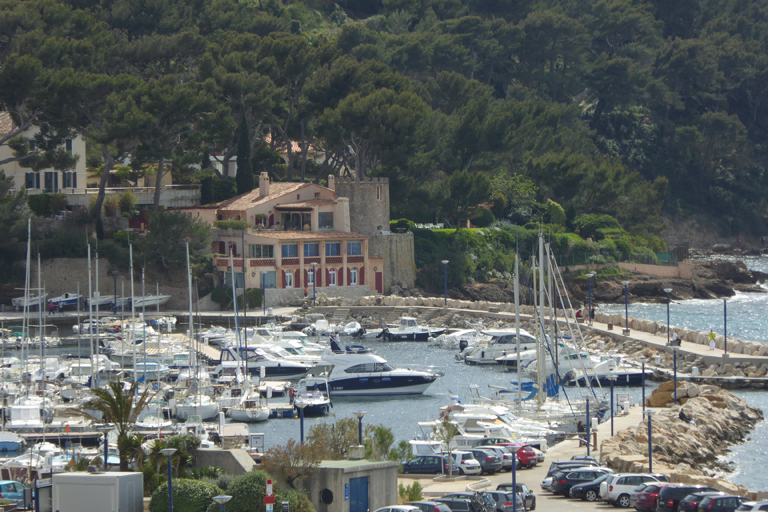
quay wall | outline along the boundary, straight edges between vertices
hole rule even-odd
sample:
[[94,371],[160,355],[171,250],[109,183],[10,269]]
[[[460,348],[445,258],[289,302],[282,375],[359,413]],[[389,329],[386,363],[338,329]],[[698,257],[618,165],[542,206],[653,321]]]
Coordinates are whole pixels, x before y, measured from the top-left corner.
[[196,450],[195,467],[198,468],[205,466],[217,466],[223,468],[228,475],[236,476],[250,472],[256,465],[254,461],[246,451],[242,449],[233,449],[229,450],[217,449],[200,449]]
[[567,271],[588,270],[592,270],[610,267],[617,267],[628,270],[632,272],[646,274],[650,276],[661,278],[684,279],[693,279],[693,265],[689,263],[679,263],[675,266],[620,262],[610,262],[612,263],[581,265],[567,265]]

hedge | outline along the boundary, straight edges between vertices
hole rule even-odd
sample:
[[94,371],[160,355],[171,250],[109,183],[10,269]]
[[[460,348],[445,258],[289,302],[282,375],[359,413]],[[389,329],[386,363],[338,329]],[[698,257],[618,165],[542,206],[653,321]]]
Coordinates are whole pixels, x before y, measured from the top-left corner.
[[[211,504],[216,505],[218,511],[220,506],[212,501],[212,497],[222,494],[221,488],[211,483],[205,481],[189,479],[173,479],[173,502],[174,510],[186,512],[205,512]],[[169,512],[168,487],[167,482],[159,486],[152,495],[149,507],[150,512]]]

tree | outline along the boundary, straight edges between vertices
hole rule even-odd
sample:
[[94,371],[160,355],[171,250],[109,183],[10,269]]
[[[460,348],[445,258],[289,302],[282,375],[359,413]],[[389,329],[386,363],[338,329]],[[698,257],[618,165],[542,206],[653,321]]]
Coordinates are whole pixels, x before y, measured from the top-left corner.
[[13,186],[13,179],[6,176],[4,171],[0,169],[0,229],[4,233],[0,240],[0,252],[3,256],[0,260],[0,282],[13,278],[16,274],[14,267],[16,261],[20,260],[24,254],[23,242],[26,238],[27,226],[27,220],[30,214],[27,204],[27,194],[23,188],[11,194]]
[[454,439],[459,433],[458,428],[450,417],[450,413],[452,412],[452,408],[450,407],[441,411],[436,427],[435,425],[433,428],[433,433],[435,434],[435,438],[441,442],[441,448],[447,451],[449,459],[449,477],[452,477],[453,460],[452,455],[453,450],[452,443]]
[[250,192],[254,187],[254,181],[253,170],[251,160],[251,151],[250,138],[247,119],[243,118],[238,126],[237,157],[237,172],[236,176],[237,190],[237,194],[244,194]]
[[391,429],[383,425],[375,426],[367,423],[365,430],[364,442],[365,448],[365,458],[369,460],[388,460],[391,447],[395,440]]
[[180,212],[155,212],[150,216],[147,228],[148,232],[141,243],[141,248],[148,260],[158,264],[163,270],[169,270],[184,263],[186,259],[186,243],[189,243],[190,252],[199,252],[205,250],[210,250],[211,227],[198,218],[192,218]]
[[[129,459],[128,444],[127,438],[139,415],[151,399],[150,388],[146,388],[142,394],[138,394],[139,382],[133,382],[128,390],[124,390],[121,380],[117,380],[108,384],[107,388],[94,388],[90,390],[94,397],[83,405],[81,409],[73,409],[74,413],[85,417],[95,422],[105,422],[113,425],[117,433],[120,462],[120,471],[127,471]],[[98,418],[87,412],[87,410],[99,411],[104,419]],[[138,399],[134,400],[137,395]]]
[[454,172],[448,179],[450,196],[447,200],[450,208],[449,211],[457,218],[457,230],[461,228],[462,221],[471,217],[477,209],[478,205],[488,200],[491,195],[491,187],[490,182],[484,174],[478,173],[471,173],[465,170]]
[[317,457],[321,460],[340,460],[348,457],[350,447],[357,445],[358,439],[358,422],[353,418],[345,418],[332,423],[320,423],[311,427],[305,441],[317,450]]
[[313,474],[321,459],[318,456],[317,444],[300,444],[291,438],[284,446],[277,446],[270,449],[264,456],[262,460],[263,468],[279,482],[284,484],[293,489],[297,489],[300,483]]

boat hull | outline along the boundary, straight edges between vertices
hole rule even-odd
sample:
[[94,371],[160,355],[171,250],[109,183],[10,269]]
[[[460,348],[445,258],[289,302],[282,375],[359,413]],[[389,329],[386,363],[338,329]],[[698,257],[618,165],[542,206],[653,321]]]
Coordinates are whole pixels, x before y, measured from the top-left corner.
[[218,404],[205,404],[200,406],[194,405],[178,405],[176,411],[177,419],[183,421],[192,416],[199,415],[203,420],[215,418],[218,414],[219,410]]
[[[641,371],[636,373],[626,374],[618,374],[616,379],[613,384],[615,386],[641,386],[643,382],[643,375]],[[591,385],[611,386],[611,382],[608,378],[608,375],[589,375],[588,377]],[[570,386],[575,386],[577,382],[581,386],[587,386],[587,380],[583,375],[577,378],[576,378],[572,374],[565,376],[569,379],[565,383]],[[645,379],[649,380],[653,373],[651,372],[646,372]]]
[[[273,381],[288,380],[297,380],[307,376],[311,368],[304,366],[279,366],[265,366],[265,376],[263,380]],[[260,377],[260,366],[252,366],[248,368],[248,370],[251,376]]]
[[384,377],[349,378],[329,381],[330,396],[383,396],[417,394],[423,394],[437,377],[409,376]]
[[248,409],[232,408],[229,412],[230,418],[234,421],[251,423],[252,422],[257,422],[266,421],[270,415],[270,409]]

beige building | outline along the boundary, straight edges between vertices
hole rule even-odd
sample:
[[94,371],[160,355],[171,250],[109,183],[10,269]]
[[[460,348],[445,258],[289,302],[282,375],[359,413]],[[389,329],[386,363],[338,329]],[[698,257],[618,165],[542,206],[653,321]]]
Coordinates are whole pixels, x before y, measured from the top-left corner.
[[[86,149],[85,140],[79,134],[72,139],[66,139],[64,149],[79,158],[73,170],[63,172],[52,169],[47,169],[36,172],[17,161],[5,164],[0,167],[4,171],[6,176],[12,177],[14,181],[14,189],[26,188],[29,194],[50,193],[61,193],[68,194],[85,192],[87,178],[85,157]],[[0,116],[0,137],[10,134],[14,130],[15,126],[9,112],[1,111]],[[35,146],[34,136],[39,133],[39,128],[34,126],[21,135],[29,139],[30,149],[34,150]],[[13,150],[7,145],[1,145],[0,150],[0,161],[13,157]]]

